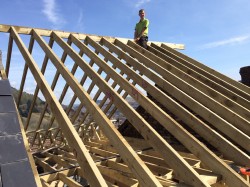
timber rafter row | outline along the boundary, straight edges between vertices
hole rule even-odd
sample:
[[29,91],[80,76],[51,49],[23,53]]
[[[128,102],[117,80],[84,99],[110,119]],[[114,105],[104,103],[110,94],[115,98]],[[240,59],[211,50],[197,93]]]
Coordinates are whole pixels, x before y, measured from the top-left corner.
[[[222,185],[229,186],[249,186],[247,180],[232,169],[230,165],[250,167],[250,89],[244,85],[231,79],[188,57],[172,48],[183,49],[183,45],[177,44],[150,42],[147,51],[128,39],[116,38],[23,27],[4,25],[0,25],[0,31],[9,33],[9,40],[7,48],[5,71],[0,67],[2,77],[6,76],[11,80],[11,76],[12,58],[13,48],[19,51],[25,62],[20,80],[20,90],[17,101],[17,109],[21,107],[22,94],[25,90],[29,74],[35,80],[36,86],[27,116],[22,118],[25,130],[37,169],[39,173],[42,186],[54,186],[58,185],[79,186],[90,184],[92,186],[198,186]],[[136,130],[144,140],[125,137],[118,130],[114,123],[117,113],[123,116]],[[178,143],[169,142],[166,136],[162,135],[148,119],[140,113],[136,111],[129,101],[143,108],[154,120],[154,124],[158,123],[163,129],[174,137]],[[33,112],[36,104],[37,99],[41,94],[45,102],[39,113]],[[48,78],[50,68],[54,70],[54,78]],[[45,58],[37,58],[38,51]],[[71,99],[64,105],[67,98]]]

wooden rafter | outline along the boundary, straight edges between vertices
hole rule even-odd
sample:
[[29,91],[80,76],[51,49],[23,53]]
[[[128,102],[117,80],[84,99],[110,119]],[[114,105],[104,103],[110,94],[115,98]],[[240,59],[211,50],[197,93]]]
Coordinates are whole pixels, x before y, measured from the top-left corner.
[[[24,68],[20,78],[20,85],[17,103],[17,108],[21,107],[21,102],[27,81],[29,72],[37,83],[29,110],[24,120],[24,128],[31,148],[34,152],[33,157],[29,154],[30,161],[35,160],[39,177],[32,162],[32,166],[36,181],[38,186],[80,186],[84,185],[99,186],[208,186],[212,185],[245,186],[249,185],[245,178],[235,172],[230,166],[235,165],[250,167],[250,120],[249,116],[250,108],[250,89],[173,49],[183,49],[184,45],[155,42],[149,41],[147,50],[142,48],[129,39],[84,34],[69,32],[5,25],[0,25],[0,32],[9,33],[9,40],[6,51],[6,70],[0,63],[1,79],[11,78],[12,59],[12,53],[16,46],[25,61]],[[115,117],[117,113],[121,114],[125,120],[123,124],[129,123],[143,139],[137,139],[125,137],[117,130]],[[45,102],[39,113],[33,113],[39,94],[43,95]],[[44,57],[41,64],[35,61],[33,52],[37,49],[43,51]],[[55,73],[52,81],[46,80],[46,73],[52,64],[55,68]],[[73,94],[66,107],[64,104],[67,94],[73,90]],[[30,36],[29,43],[25,46],[26,39],[22,39],[23,34]],[[56,88],[61,85],[59,97],[55,97]],[[135,108],[128,102],[132,99],[139,107]],[[37,120],[34,125],[33,117],[37,115]],[[58,52],[58,47],[63,52]],[[156,124],[160,126],[160,131]]]
[[[70,121],[63,110],[61,106],[55,98],[55,97],[51,89],[47,84],[44,78],[44,77],[38,69],[32,57],[23,43],[21,39],[18,35],[18,34],[13,27],[11,30],[11,36],[15,41],[25,59],[28,64],[29,62],[30,69],[34,75],[38,84],[40,85],[40,88],[43,88],[42,91],[47,101],[51,101],[49,104],[56,114],[58,119],[58,121],[60,121],[62,128],[65,128],[65,132],[69,132],[64,134],[68,137],[68,141],[75,149],[76,153],[76,158],[79,159],[79,163],[86,174],[86,176],[89,180],[89,182],[95,186],[105,186],[105,182],[103,178],[99,172],[100,171],[96,169],[92,163],[92,160],[88,154],[83,143],[81,142],[79,137],[72,125]],[[89,164],[83,164],[83,162],[87,163]]]

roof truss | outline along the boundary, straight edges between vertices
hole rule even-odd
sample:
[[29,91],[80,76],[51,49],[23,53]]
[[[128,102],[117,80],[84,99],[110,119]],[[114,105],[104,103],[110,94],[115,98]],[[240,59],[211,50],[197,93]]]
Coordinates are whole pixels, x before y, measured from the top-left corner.
[[[29,72],[36,83],[33,100],[30,105],[29,113],[23,121],[31,149],[37,151],[33,155],[37,167],[41,168],[40,177],[43,186],[52,186],[66,184],[70,186],[80,186],[81,182],[87,181],[91,186],[113,186],[117,185],[134,186],[165,186],[186,184],[194,186],[207,186],[220,183],[247,186],[247,181],[230,167],[228,163],[243,166],[250,166],[249,158],[250,146],[250,120],[249,109],[250,93],[249,88],[211,69],[173,49],[184,47],[180,45],[150,42],[147,51],[128,39],[124,39],[74,33],[4,25],[0,25],[0,31],[9,33],[9,39],[6,60],[5,71],[1,70],[2,77],[7,76],[11,81],[12,47],[17,47],[25,62],[20,81],[20,90],[17,102],[19,108]],[[139,113],[134,109],[129,100],[141,107],[150,115],[182,145],[192,156],[186,157],[164,137]],[[121,113],[134,127],[141,135],[145,141],[139,146],[129,139],[122,136],[114,124],[113,120],[117,112]],[[39,114],[32,112],[39,94],[43,95],[45,102],[43,108]],[[69,92],[73,93],[66,109],[63,103]],[[37,50],[44,57],[40,64],[34,54]],[[47,77],[50,67],[55,72],[52,79]],[[145,151],[143,147],[145,143],[152,151]],[[33,120],[34,116],[38,119],[34,125]],[[75,109],[76,100],[80,103]],[[200,136],[206,143],[201,141]],[[41,152],[37,150],[46,150]]]

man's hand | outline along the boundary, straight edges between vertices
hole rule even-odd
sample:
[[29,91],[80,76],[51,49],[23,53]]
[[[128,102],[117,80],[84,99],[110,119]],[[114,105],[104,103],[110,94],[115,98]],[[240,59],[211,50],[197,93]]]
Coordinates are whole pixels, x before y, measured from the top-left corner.
[[133,40],[136,42],[140,40],[140,37],[138,37]]

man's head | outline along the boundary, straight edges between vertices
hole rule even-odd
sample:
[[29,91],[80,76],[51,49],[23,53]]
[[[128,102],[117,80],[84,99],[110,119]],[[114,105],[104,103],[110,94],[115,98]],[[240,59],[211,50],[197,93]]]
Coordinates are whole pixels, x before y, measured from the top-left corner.
[[142,10],[139,10],[139,15],[141,19],[144,19],[145,15],[145,13],[144,9],[140,9]]

